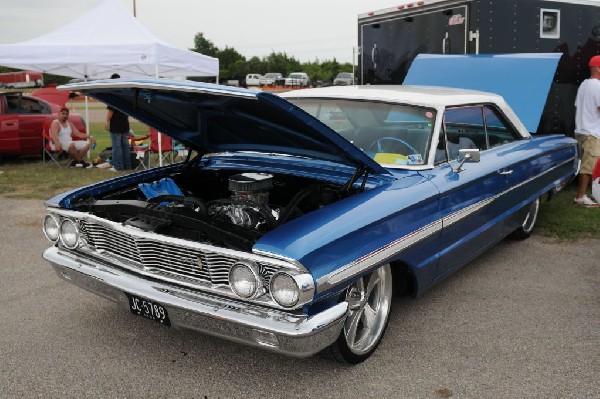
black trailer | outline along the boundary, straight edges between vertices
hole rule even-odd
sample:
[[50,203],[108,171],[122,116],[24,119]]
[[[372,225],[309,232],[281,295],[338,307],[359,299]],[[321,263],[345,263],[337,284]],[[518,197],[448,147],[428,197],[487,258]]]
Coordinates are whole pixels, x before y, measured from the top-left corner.
[[359,58],[359,84],[402,84],[414,57],[421,53],[444,54],[489,54],[558,52],[562,54],[546,104],[544,114],[538,128],[537,133],[561,133],[573,135],[574,127],[574,101],[579,84],[589,77],[588,61],[592,56],[600,54],[600,2],[588,0],[545,0],[431,0],[406,3],[394,7],[362,14],[358,16]]

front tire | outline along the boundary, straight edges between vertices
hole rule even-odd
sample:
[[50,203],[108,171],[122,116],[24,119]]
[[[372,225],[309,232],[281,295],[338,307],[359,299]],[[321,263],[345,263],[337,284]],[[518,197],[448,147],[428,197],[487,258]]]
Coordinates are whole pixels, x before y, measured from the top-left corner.
[[361,278],[348,287],[345,299],[349,305],[349,313],[344,326],[336,342],[322,352],[324,357],[338,361],[353,364],[359,363],[371,356],[381,341],[387,326],[391,309],[392,293],[392,275],[390,265],[386,264],[368,275]]
[[538,198],[529,205],[527,213],[520,227],[515,230],[511,235],[516,239],[521,240],[525,239],[529,237],[533,231],[536,223],[539,212],[541,200]]

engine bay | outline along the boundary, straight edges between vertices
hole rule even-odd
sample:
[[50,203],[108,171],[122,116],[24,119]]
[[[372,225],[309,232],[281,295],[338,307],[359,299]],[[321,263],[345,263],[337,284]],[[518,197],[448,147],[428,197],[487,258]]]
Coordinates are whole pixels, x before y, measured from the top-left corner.
[[179,172],[157,181],[145,182],[99,196],[83,199],[73,208],[116,222],[142,230],[229,248],[250,251],[255,242],[266,233],[289,221],[353,194],[357,191],[351,184],[342,185],[289,175],[240,171],[203,170],[193,173]]

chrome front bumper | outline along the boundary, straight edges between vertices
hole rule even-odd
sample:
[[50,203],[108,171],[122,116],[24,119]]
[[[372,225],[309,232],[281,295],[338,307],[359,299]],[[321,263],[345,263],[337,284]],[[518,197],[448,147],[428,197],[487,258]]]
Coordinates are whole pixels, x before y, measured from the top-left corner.
[[51,247],[44,252],[43,257],[52,264],[59,277],[82,288],[118,303],[125,309],[129,310],[129,301],[126,293],[156,301],[166,308],[173,327],[190,329],[292,356],[305,357],[315,354],[333,343],[339,335],[345,320],[349,304],[343,302],[311,317],[302,314],[288,313],[275,309],[237,302],[230,299],[214,296],[164,283],[150,280],[99,262],[95,259],[62,251],[55,247]]

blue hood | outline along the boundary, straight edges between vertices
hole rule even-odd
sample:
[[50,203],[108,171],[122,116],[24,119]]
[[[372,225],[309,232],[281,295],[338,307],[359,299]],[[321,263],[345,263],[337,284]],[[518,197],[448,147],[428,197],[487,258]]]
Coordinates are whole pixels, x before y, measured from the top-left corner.
[[466,55],[440,55],[422,54],[417,56],[413,62],[403,83],[407,85],[416,85],[439,86],[477,90],[495,93],[501,95],[521,120],[529,132],[536,132],[540,121],[561,53],[540,53],[536,54]]
[[178,142],[203,154],[209,153],[249,151],[284,154],[314,158],[365,169],[372,174],[381,175],[389,172],[324,124],[278,96],[264,92],[196,82],[146,78],[142,79],[112,79],[66,85],[59,89],[76,90],[107,104],[171,137]]

